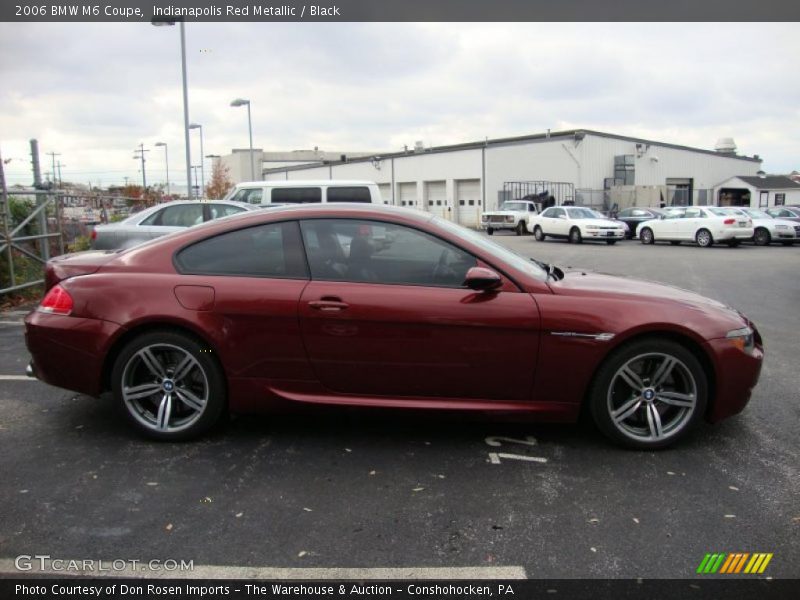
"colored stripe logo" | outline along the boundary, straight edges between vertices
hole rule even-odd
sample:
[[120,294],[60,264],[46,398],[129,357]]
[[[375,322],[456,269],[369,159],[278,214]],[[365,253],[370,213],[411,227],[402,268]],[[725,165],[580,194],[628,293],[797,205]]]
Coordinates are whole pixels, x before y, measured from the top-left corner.
[[773,553],[707,553],[696,570],[697,574],[763,574],[767,566],[773,557]]

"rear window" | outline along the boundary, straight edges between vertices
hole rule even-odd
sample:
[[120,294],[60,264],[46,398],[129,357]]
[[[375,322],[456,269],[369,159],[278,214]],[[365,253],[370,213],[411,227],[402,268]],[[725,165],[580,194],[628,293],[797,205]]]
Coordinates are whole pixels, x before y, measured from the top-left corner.
[[271,199],[272,203],[289,203],[293,204],[300,203],[320,203],[322,198],[321,193],[321,188],[317,187],[299,187],[295,188],[273,188]]
[[371,197],[369,189],[363,186],[355,187],[328,187],[327,192],[327,202],[347,202],[370,203]]

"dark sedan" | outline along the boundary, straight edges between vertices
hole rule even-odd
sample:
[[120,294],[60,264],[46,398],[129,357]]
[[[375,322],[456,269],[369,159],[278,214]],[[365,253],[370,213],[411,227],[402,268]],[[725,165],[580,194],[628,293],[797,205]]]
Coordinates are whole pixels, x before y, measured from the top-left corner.
[[617,214],[616,219],[625,223],[628,227],[626,234],[626,239],[633,239],[636,235],[636,231],[639,224],[645,221],[659,218],[666,213],[664,210],[656,208],[634,207],[629,207],[621,211]]
[[716,421],[742,411],[758,379],[763,357],[762,341],[753,324],[737,311],[694,293],[654,283],[557,267],[522,257],[476,233],[431,215],[405,209],[377,206],[316,205],[254,212],[204,224],[122,252],[87,252],[53,259],[47,264],[45,299],[26,319],[26,341],[32,356],[29,372],[47,383],[94,396],[109,390],[129,421],[144,434],[167,441],[189,438],[207,431],[227,411],[248,411],[303,404],[318,404],[517,413],[551,421],[575,421],[585,404],[600,429],[614,441],[637,448],[662,448],[680,439],[702,420]]

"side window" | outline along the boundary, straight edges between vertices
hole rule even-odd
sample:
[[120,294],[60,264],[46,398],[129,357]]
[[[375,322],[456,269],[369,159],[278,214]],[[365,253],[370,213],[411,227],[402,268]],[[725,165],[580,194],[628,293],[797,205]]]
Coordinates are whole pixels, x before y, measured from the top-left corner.
[[556,209],[552,209],[552,213],[550,216],[554,218],[558,218],[564,216],[566,214],[564,209],[558,208],[554,208]]
[[246,189],[241,189],[236,192],[230,200],[240,202],[245,202],[248,195],[251,190],[244,188]]
[[346,219],[321,219],[300,222],[312,278],[320,280],[366,282],[381,284],[412,285],[446,287],[461,287],[468,270],[477,264],[475,257],[435,237],[411,228],[384,222]]
[[212,220],[237,214],[244,211],[245,209],[234,205],[218,204],[209,204],[209,211],[210,219]]
[[263,191],[262,188],[255,188],[248,190],[249,193],[240,201],[252,204],[261,204],[263,195]]
[[701,210],[697,209],[687,209],[684,214],[684,218],[703,218],[706,216]]
[[631,216],[636,217],[647,217],[651,216],[649,212],[641,209],[632,209],[630,212]]
[[197,242],[179,251],[174,260],[180,272],[186,274],[239,276],[302,279],[308,278],[297,221],[266,224],[228,232]]
[[162,210],[155,213],[144,221],[141,225],[165,226],[174,227],[189,227],[203,222],[203,207],[199,204],[179,204],[181,205],[167,206]]
[[347,202],[370,203],[371,199],[370,190],[366,187],[361,186],[359,187],[327,187],[327,202]]
[[531,212],[536,212],[536,206],[533,204],[528,204],[528,211]]
[[321,203],[321,188],[316,187],[281,188],[277,187],[272,189],[271,203],[290,203],[294,204],[301,203]]

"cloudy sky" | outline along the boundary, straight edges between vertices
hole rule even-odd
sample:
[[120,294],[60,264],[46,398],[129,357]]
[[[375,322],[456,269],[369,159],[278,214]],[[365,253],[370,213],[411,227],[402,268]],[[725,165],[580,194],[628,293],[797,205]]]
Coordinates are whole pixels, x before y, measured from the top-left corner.
[[[247,147],[246,109],[228,107],[235,96],[252,100],[254,145],[268,150],[319,149],[389,152],[423,139],[429,146],[571,128],[587,128],[712,149],[719,137],[734,137],[740,153],[763,156],[765,171],[777,173],[800,169],[800,79],[795,68],[800,46],[796,24],[446,24],[188,23],[187,34],[190,119],[204,125],[205,154],[226,154],[234,147]],[[0,146],[9,182],[29,184],[28,139],[38,137],[45,167],[50,168],[46,152],[60,152],[63,180],[105,185],[142,179],[132,152],[141,141],[151,149],[147,162],[148,182],[164,181],[163,152],[152,145],[159,140],[169,144],[172,181],[185,181],[179,35],[178,29],[130,23],[68,24],[0,23]],[[197,132],[193,132],[194,156],[199,156]]]

